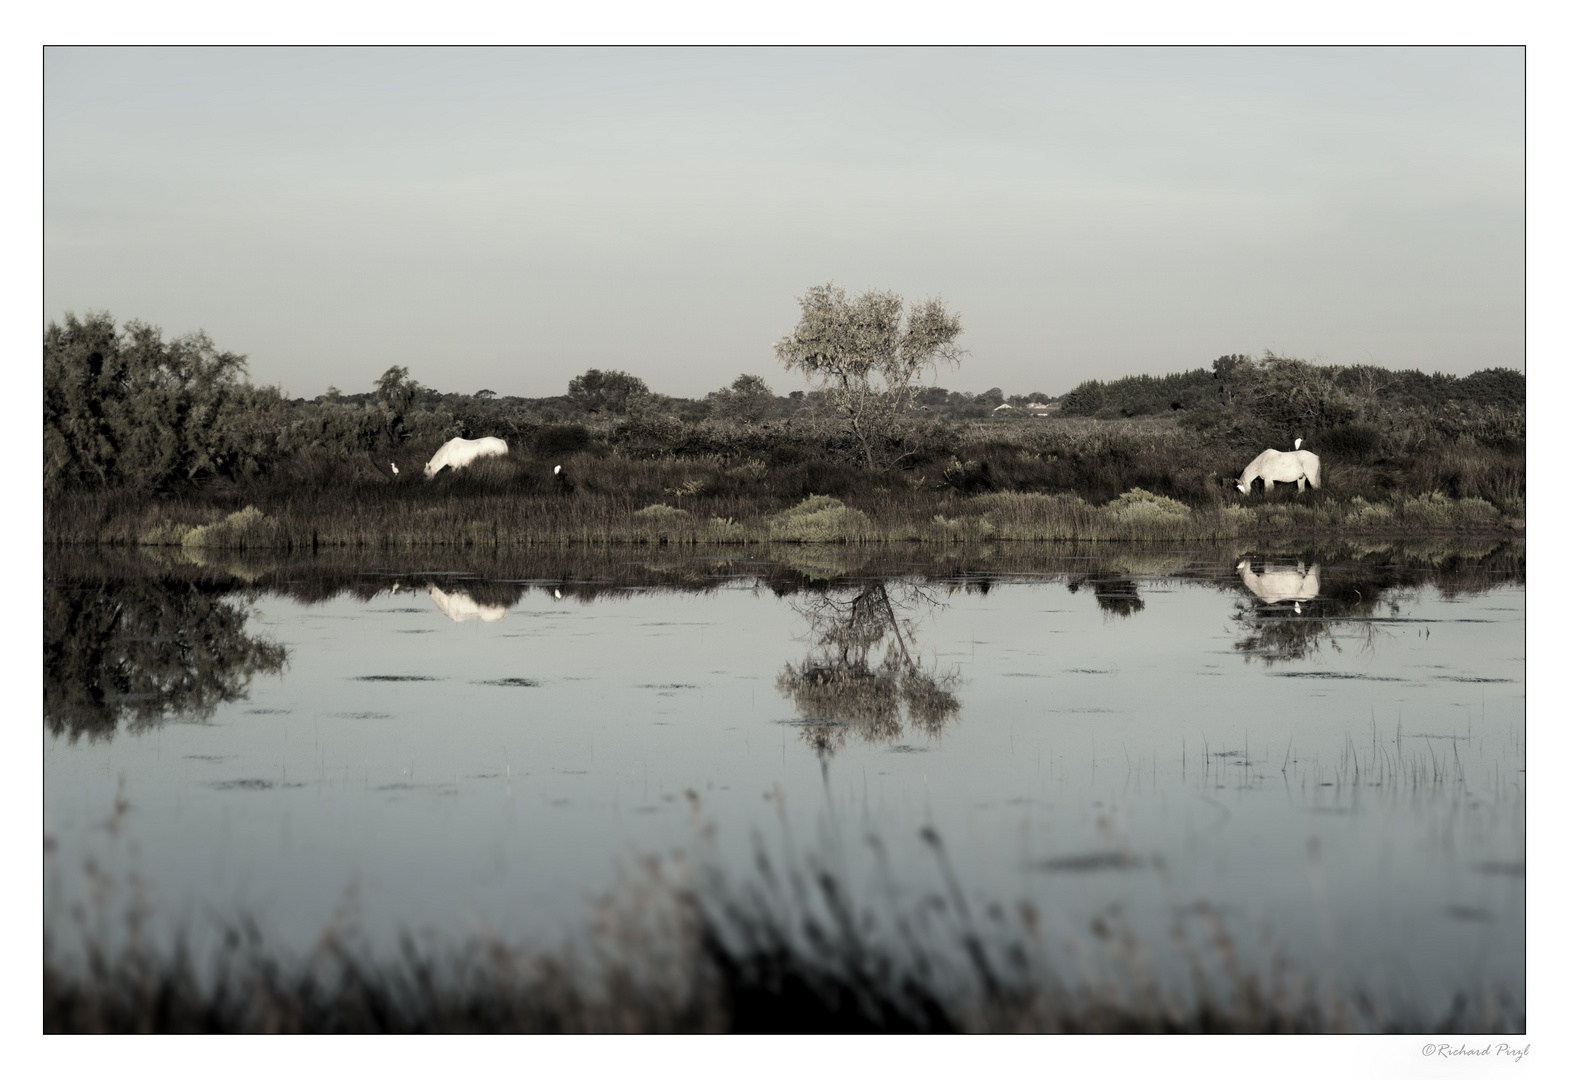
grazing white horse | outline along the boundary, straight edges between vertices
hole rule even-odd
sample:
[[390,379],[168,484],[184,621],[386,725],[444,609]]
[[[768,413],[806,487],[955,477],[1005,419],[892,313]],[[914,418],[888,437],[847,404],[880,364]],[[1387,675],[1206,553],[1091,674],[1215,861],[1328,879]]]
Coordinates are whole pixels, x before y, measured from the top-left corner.
[[1300,614],[1300,601],[1318,598],[1321,584],[1319,563],[1306,568],[1300,561],[1295,568],[1275,567],[1266,563],[1261,574],[1252,571],[1251,560],[1244,560],[1236,566],[1243,583],[1252,593],[1267,604],[1294,602]]
[[1274,483],[1296,483],[1299,494],[1308,483],[1316,490],[1321,488],[1321,467],[1319,458],[1310,451],[1298,450],[1283,453],[1272,449],[1266,449],[1247,466],[1237,484],[1238,490],[1244,494],[1248,494],[1255,478],[1263,478],[1265,492],[1272,491]]
[[472,599],[468,594],[459,592],[448,593],[431,584],[426,590],[439,609],[451,620],[459,622],[477,619],[486,622],[493,622],[504,618],[508,611],[506,605],[481,604]]
[[492,456],[505,456],[508,452],[508,446],[504,440],[494,437],[487,437],[475,440],[455,438],[442,445],[424,468],[424,477],[431,478],[444,467],[457,471],[470,464],[478,458]]

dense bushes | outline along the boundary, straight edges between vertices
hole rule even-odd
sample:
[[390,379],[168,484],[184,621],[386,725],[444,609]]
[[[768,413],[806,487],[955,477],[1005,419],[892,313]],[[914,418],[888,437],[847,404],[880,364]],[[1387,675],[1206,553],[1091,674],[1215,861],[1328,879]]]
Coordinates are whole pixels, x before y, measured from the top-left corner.
[[[1522,413],[1525,407],[1525,376],[1520,372],[1502,368],[1486,369],[1461,378],[1443,373],[1427,374],[1416,370],[1392,371],[1369,365],[1317,365],[1267,352],[1258,360],[1246,355],[1228,355],[1215,360],[1210,368],[1163,376],[1137,375],[1107,382],[1090,379],[1063,397],[1063,417],[1125,418],[1174,412],[1230,415],[1235,422],[1255,421],[1321,445],[1329,432],[1345,438],[1347,428],[1439,409],[1474,417],[1493,409],[1501,413]],[[1369,452],[1359,429],[1357,453]]]
[[271,462],[285,405],[277,389],[253,387],[243,381],[245,357],[217,350],[206,334],[194,333],[165,343],[159,330],[133,320],[117,333],[110,315],[90,312],[84,321],[68,314],[64,327],[50,323],[44,341],[44,482],[47,493],[78,486],[119,487],[158,492],[205,475],[252,476]]
[[[49,543],[139,542],[154,529],[176,539],[205,526],[203,545],[478,543],[560,539],[688,542],[770,538],[770,522],[812,496],[831,497],[867,520],[829,530],[843,537],[929,539],[1025,535],[1230,535],[1238,528],[1366,528],[1385,511],[1345,509],[1352,500],[1385,508],[1391,527],[1505,528],[1524,517],[1525,480],[1523,375],[1497,369],[1459,378],[1369,368],[1323,368],[1282,357],[1223,356],[1209,371],[1084,384],[1069,395],[1063,412],[1160,413],[1113,420],[1066,417],[1011,422],[919,417],[888,426],[873,456],[898,467],[865,469],[866,444],[806,397],[770,411],[764,380],[748,375],[701,402],[673,402],[613,373],[599,373],[597,414],[570,398],[530,400],[435,392],[390,367],[368,393],[293,400],[244,382],[244,357],[218,351],[201,333],[165,342],[158,329],[92,314],[49,327],[45,340],[45,535]],[[1233,480],[1262,446],[1286,449],[1300,435],[1324,460],[1324,490],[1248,499],[1269,512],[1234,521],[1218,515],[1240,503]],[[504,437],[510,454],[426,484],[420,468],[442,442],[459,435]],[[1036,503],[1019,519],[969,512],[983,498],[1008,495],[1072,498],[1046,516]],[[1393,509],[1433,493],[1458,504],[1484,499],[1492,513],[1422,515]],[[227,522],[250,506],[265,519]],[[576,489],[551,481],[560,464]],[[1195,513],[1184,523],[1174,503]]]

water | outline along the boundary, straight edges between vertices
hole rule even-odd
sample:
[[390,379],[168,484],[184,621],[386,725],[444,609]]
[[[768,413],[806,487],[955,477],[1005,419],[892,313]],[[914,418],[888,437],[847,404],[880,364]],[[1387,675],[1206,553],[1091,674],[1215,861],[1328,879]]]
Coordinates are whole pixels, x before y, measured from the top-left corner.
[[1524,548],[1438,545],[1269,551],[1022,547],[954,554],[793,549],[770,557],[685,557],[628,549],[590,555],[347,557],[192,565],[124,556],[52,561],[46,569],[46,916],[54,946],[69,950],[109,878],[144,902],[157,933],[197,938],[246,914],[282,947],[303,951],[336,915],[384,942],[406,928],[459,936],[481,928],[546,945],[579,932],[589,899],[611,892],[638,855],[695,851],[743,881],[759,845],[825,860],[864,897],[886,887],[867,835],[879,842],[901,891],[940,891],[940,864],[919,833],[934,827],[966,893],[978,900],[1031,898],[1064,942],[1111,918],[1154,947],[1152,964],[1171,966],[1170,926],[1201,901],[1218,911],[1247,958],[1289,957],[1301,968],[1417,1006],[1440,1009],[1455,990],[1499,989],[1524,1001]]

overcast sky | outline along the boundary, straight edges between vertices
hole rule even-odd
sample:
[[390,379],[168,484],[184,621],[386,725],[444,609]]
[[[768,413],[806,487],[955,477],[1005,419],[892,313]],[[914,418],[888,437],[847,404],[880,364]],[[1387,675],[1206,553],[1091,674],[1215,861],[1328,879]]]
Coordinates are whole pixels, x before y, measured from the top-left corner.
[[252,378],[300,395],[365,390],[392,363],[440,390],[550,396],[588,367],[627,369],[663,393],[698,397],[744,372],[762,374],[779,393],[803,385],[778,367],[770,345],[796,322],[798,296],[815,283],[943,298],[964,317],[965,366],[935,380],[950,389],[1064,392],[1081,380],[1205,367],[1219,354],[1271,350],[1315,360],[1463,373],[1524,363],[1524,53],[1518,49],[505,50],[49,49],[45,55],[45,319],[100,309],[180,333],[203,327],[220,347],[249,355]]

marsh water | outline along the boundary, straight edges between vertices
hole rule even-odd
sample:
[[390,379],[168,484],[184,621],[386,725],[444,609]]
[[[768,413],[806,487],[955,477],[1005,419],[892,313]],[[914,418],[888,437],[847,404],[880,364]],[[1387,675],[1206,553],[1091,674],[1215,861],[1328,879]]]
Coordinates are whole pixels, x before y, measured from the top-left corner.
[[401,933],[490,934],[548,945],[580,933],[592,900],[614,894],[642,857],[685,853],[744,881],[760,849],[827,864],[862,896],[960,890],[976,902],[1030,900],[1068,945],[1117,923],[1135,940],[1162,943],[1183,911],[1214,912],[1244,952],[1427,1008],[1478,990],[1524,998],[1525,666],[1523,545],[1434,541],[1267,549],[1012,545],[982,550],[790,548],[682,554],[656,549],[242,558],[96,553],[48,558],[44,601],[46,927],[52,948],[68,952],[102,926],[107,894],[133,894],[149,934],[195,940],[249,918],[280,948],[306,950],[334,919],[386,943]]

